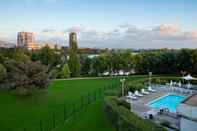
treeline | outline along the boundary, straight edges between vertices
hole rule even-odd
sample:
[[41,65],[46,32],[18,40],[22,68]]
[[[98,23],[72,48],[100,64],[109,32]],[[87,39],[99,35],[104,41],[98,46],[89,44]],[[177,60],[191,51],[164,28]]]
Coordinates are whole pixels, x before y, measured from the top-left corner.
[[[104,73],[108,72],[108,75],[116,74],[117,76],[120,71],[138,74],[146,74],[149,72],[153,72],[153,74],[184,74],[188,73],[196,75],[197,73],[197,49],[189,49],[173,50],[165,49],[150,51],[144,51],[137,53],[133,53],[129,50],[106,50],[106,52],[99,54],[99,56],[92,57],[92,58],[87,55],[89,54],[83,54],[79,53],[76,55],[77,51],[71,54],[67,51],[63,49],[51,49],[47,46],[39,50],[31,51],[16,48],[12,49],[0,49],[0,59],[1,63],[7,59],[12,59],[18,61],[28,61],[39,62],[47,67],[47,72],[51,78],[65,78],[72,77],[72,74],[75,74],[75,76],[100,76],[104,75]],[[69,60],[69,56],[71,56],[72,60]]]
[[197,74],[197,49],[185,49],[177,50],[161,49],[163,50],[158,50],[146,52],[141,52],[137,54],[133,54],[129,51],[125,50],[109,51],[91,59],[86,56],[81,56],[81,62],[82,66],[81,73],[85,75],[87,74],[96,75],[101,75],[105,72],[111,72],[108,74],[114,74],[122,70],[125,72],[128,72],[138,74],[148,74],[148,72],[152,72],[155,74],[181,74],[183,75],[187,73],[193,74]]
[[154,74],[180,74],[184,75],[188,73],[195,75],[197,74],[197,49],[188,49],[174,50],[164,49],[160,50],[144,51],[137,53],[133,53],[129,50],[109,50],[94,57],[89,57],[88,54],[84,54],[77,52],[77,48],[74,48],[68,52],[67,50],[63,49],[51,49],[47,46],[39,50],[31,50],[33,51],[18,48],[4,49],[0,49],[0,88],[18,89],[22,92],[26,92],[32,89],[42,89],[47,87],[49,80],[50,79],[75,77],[92,76],[115,75],[120,75],[119,72],[127,72],[127,74],[148,74],[148,72],[152,72]]

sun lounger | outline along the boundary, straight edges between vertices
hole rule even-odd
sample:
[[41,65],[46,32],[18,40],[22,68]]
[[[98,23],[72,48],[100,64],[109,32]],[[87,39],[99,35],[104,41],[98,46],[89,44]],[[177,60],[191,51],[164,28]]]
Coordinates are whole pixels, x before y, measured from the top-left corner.
[[179,88],[175,87],[174,88],[174,92],[178,92]]
[[127,98],[135,100],[138,98],[135,96],[134,95],[132,92],[128,92],[128,96],[126,96]]
[[134,96],[142,97],[144,95],[142,94],[141,94],[137,91],[136,90],[134,94],[136,95]]
[[148,91],[152,92],[156,92],[156,90],[152,89],[150,85],[148,88]]
[[145,91],[145,89],[141,89],[141,93],[146,95],[151,94],[149,92]]
[[186,93],[187,93],[187,89],[183,88],[179,88],[181,89],[183,94]]
[[182,94],[185,94],[186,93],[184,88],[180,88],[182,89]]
[[171,88],[172,93],[173,92],[175,91],[175,87],[173,85]]

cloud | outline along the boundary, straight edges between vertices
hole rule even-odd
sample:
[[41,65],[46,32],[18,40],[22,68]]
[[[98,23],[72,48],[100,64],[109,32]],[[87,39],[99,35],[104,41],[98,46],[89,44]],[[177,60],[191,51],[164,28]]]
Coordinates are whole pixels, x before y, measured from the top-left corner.
[[173,35],[180,32],[181,30],[179,26],[177,25],[173,25],[163,24],[161,25],[154,28],[153,27],[153,31],[157,31],[164,34],[168,34]]
[[57,31],[54,29],[44,29],[40,32],[45,33],[51,33]]
[[67,43],[66,45],[68,45],[68,35],[70,32],[77,32],[78,38],[78,42],[80,47],[87,47],[110,48],[197,48],[197,31],[184,31],[179,27],[181,26],[164,24],[158,26],[146,28],[140,28],[136,26],[129,24],[121,24],[123,25],[119,25],[113,29],[107,31],[101,30],[96,29],[85,26],[79,25],[70,27],[63,30],[45,29],[40,32],[40,34],[45,35],[47,41],[47,37],[51,40],[56,41],[59,39],[62,43],[63,44]]
[[78,32],[76,33],[82,32],[86,30],[86,27],[82,26],[73,26],[65,30],[65,32]]
[[26,3],[30,3],[39,2],[52,3],[60,2],[64,0],[25,0]]
[[197,40],[197,31],[194,31],[190,32],[185,32],[185,34],[186,38],[190,39],[194,39]]

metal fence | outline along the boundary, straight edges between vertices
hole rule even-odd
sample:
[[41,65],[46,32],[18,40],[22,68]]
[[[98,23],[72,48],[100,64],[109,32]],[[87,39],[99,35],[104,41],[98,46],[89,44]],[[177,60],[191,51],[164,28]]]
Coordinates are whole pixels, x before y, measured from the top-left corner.
[[67,122],[74,117],[85,111],[87,111],[88,106],[98,100],[102,100],[104,97],[104,92],[108,90],[117,89],[120,87],[120,83],[118,82],[113,83],[113,84],[105,86],[94,91],[81,96],[80,99],[79,99],[74,102],[70,104],[66,104],[61,106],[61,108],[55,109],[55,111],[48,115],[48,118],[43,119],[36,122],[34,127],[25,127],[20,131],[53,131],[60,126],[61,126]]

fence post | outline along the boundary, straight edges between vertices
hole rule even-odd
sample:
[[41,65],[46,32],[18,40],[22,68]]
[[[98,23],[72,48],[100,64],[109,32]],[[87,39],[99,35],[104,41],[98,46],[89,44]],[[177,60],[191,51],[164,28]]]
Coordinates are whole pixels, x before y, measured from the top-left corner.
[[90,103],[90,96],[88,92],[88,106]]
[[97,99],[97,90],[96,89],[94,94],[95,96],[95,102]]
[[40,119],[40,131],[43,131],[42,122]]
[[72,104],[73,109],[72,113],[74,116],[75,112],[75,104]]
[[55,122],[55,114],[54,111],[52,117],[53,129],[56,127]]
[[84,107],[83,103],[84,105],[83,100],[83,96],[81,96],[81,108],[83,111],[83,105]]
[[87,111],[88,101],[88,95],[85,95],[84,99],[85,101],[85,108],[84,106],[85,111]]
[[64,121],[66,121],[66,117],[67,115],[66,110],[66,106],[64,106]]

